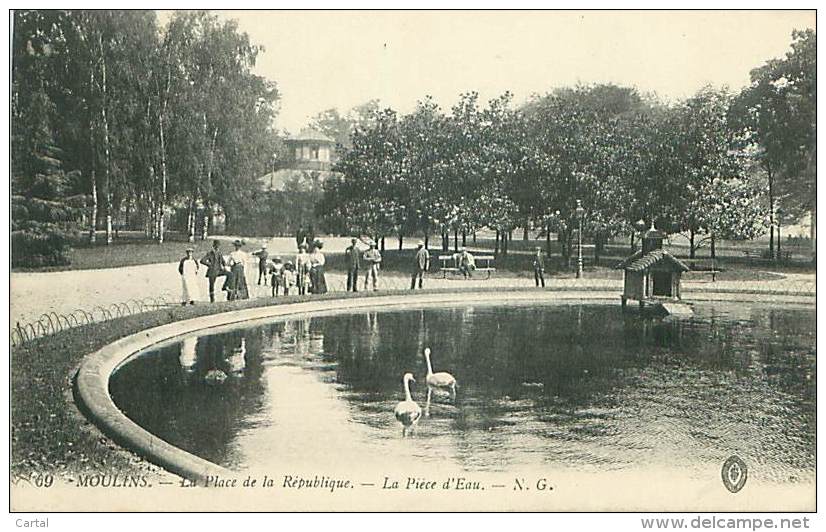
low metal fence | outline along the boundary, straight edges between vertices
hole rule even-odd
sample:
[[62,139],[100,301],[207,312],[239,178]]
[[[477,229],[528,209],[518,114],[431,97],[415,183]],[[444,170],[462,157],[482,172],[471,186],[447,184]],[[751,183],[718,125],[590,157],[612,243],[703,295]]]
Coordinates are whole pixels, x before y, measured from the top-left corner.
[[179,303],[168,294],[162,294],[139,299],[134,299],[105,306],[98,305],[90,309],[76,309],[69,313],[60,313],[53,311],[49,311],[41,315],[36,321],[23,323],[18,322],[11,328],[10,335],[11,346],[19,346],[34,339],[56,333],[79,326],[102,322],[117,318],[149,311]]

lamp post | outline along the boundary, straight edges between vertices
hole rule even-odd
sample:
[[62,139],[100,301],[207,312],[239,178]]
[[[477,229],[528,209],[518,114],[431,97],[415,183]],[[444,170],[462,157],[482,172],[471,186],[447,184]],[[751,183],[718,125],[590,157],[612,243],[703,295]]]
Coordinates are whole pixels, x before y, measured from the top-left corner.
[[578,253],[576,277],[578,279],[582,278],[583,274],[582,240],[582,225],[584,210],[581,204],[581,200],[577,199],[577,206],[575,211],[578,222]]

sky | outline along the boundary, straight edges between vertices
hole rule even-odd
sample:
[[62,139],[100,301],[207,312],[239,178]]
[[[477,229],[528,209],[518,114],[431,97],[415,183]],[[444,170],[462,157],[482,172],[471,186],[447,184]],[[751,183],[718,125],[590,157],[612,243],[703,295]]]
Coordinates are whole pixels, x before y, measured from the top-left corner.
[[[306,126],[312,116],[334,106],[343,112],[374,98],[402,113],[412,111],[417,101],[430,94],[447,111],[462,92],[477,91],[484,102],[506,91],[512,92],[518,105],[534,94],[580,83],[610,83],[635,86],[643,92],[652,92],[669,101],[689,96],[706,84],[737,90],[748,84],[750,70],[789,50],[792,29],[815,28],[815,11],[619,11],[462,11],[324,11],[220,11],[219,16],[238,20],[240,30],[248,33],[253,43],[265,46],[255,68],[256,73],[276,82],[282,98],[276,126],[294,133]],[[161,13],[162,23],[169,14]]]

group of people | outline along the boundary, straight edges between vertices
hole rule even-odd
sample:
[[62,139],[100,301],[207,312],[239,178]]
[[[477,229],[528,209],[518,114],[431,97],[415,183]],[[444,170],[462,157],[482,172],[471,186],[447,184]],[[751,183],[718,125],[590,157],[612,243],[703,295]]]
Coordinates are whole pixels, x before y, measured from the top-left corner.
[[289,295],[292,289],[296,288],[299,295],[310,294],[322,294],[327,292],[325,269],[326,259],[322,251],[324,243],[315,239],[310,245],[303,241],[298,245],[298,251],[294,261],[288,260],[284,263],[279,256],[269,261],[265,245],[256,254],[259,258],[259,285],[263,277],[265,285],[268,277],[272,296]]
[[350,246],[345,251],[345,255],[347,263],[347,291],[358,292],[358,281],[362,258],[366,264],[366,271],[364,279],[364,289],[367,291],[371,277],[373,290],[377,290],[377,284],[382,257],[375,242],[371,241],[367,250],[362,255],[361,251],[357,245],[358,240],[352,237]]
[[[277,256],[271,258],[266,245],[252,254],[258,261],[258,284],[271,285],[271,296],[289,295],[295,287],[299,295],[310,294],[323,294],[328,291],[325,273],[326,259],[322,251],[323,243],[315,238],[309,244],[305,238],[300,241],[295,259],[284,262]],[[226,256],[221,252],[221,242],[215,239],[211,250],[198,262],[193,256],[194,248],[187,248],[185,257],[180,261],[178,270],[182,280],[182,305],[193,304],[199,297],[197,278],[202,265],[206,267],[206,276],[209,282],[209,297],[211,302],[215,302],[215,290],[217,279],[224,277],[223,289],[227,294],[227,300],[249,299],[249,289],[247,284],[245,266],[252,258],[242,250],[244,242],[238,239],[233,242],[234,250]],[[376,291],[382,258],[375,242],[371,241],[367,250],[362,253],[355,238],[351,238],[351,244],[345,251],[347,270],[347,291],[358,292],[359,277],[363,261],[366,267],[363,286],[366,291],[372,279],[372,288]],[[424,275],[430,268],[430,255],[423,242],[419,240],[413,262],[410,289],[422,288]],[[471,278],[476,267],[474,257],[464,247],[454,257],[459,271],[467,278]],[[545,263],[541,248],[537,247],[533,260],[534,275],[536,286],[545,286],[544,272]]]
[[250,299],[246,267],[253,259],[257,259],[258,269],[258,284],[271,285],[272,297],[280,294],[289,295],[294,286],[299,294],[322,294],[327,292],[325,269],[326,260],[322,251],[323,243],[315,239],[309,244],[302,242],[293,261],[282,262],[280,257],[270,257],[265,244],[257,251],[250,255],[243,251],[244,242],[238,239],[233,242],[234,250],[227,255],[222,253],[220,240],[214,240],[211,250],[199,261],[193,257],[195,249],[191,247],[186,249],[186,255],[179,263],[178,269],[182,282],[182,305],[193,305],[200,297],[198,276],[204,266],[205,275],[208,280],[210,302],[216,302],[216,285],[220,278],[225,279],[220,289],[226,292],[227,301]]
[[191,247],[186,249],[186,256],[180,261],[178,270],[182,280],[182,305],[193,304],[201,296],[197,278],[203,264],[206,268],[206,276],[209,281],[209,289],[210,301],[215,302],[215,289],[216,281],[221,277],[225,278],[222,290],[227,291],[227,300],[246,299],[250,298],[245,273],[245,264],[248,260],[247,254],[241,249],[244,244],[239,240],[234,241],[234,250],[228,256],[224,256],[220,249],[220,242],[216,240],[213,244],[213,248],[198,262],[193,255],[195,249]]

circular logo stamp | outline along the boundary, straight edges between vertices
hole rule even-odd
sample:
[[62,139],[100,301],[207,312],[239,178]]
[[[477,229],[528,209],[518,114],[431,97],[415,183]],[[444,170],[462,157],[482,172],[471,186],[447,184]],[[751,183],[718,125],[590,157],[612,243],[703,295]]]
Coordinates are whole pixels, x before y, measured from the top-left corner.
[[728,490],[732,493],[737,493],[743,488],[746,482],[748,474],[748,469],[744,461],[734,454],[724,462],[721,473],[723,483]]

